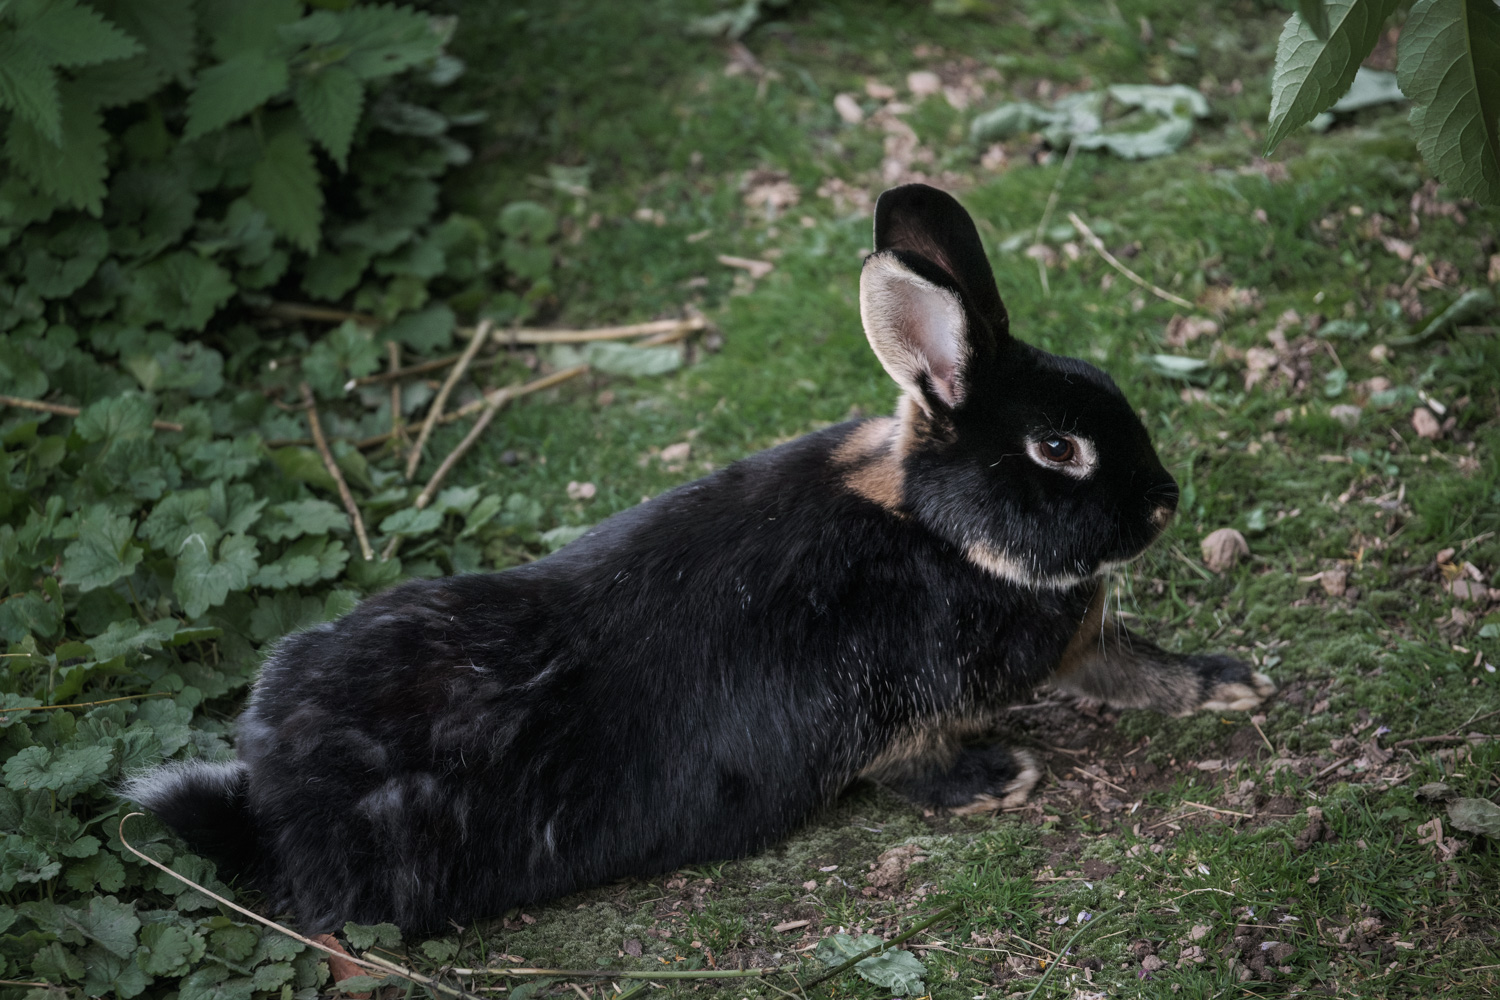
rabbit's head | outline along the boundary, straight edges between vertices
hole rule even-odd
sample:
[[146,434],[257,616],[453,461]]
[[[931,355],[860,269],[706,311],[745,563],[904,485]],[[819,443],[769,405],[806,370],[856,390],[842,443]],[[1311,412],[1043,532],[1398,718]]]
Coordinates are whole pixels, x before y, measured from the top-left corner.
[[1084,361],[1053,355],[1015,339],[971,216],[949,195],[926,185],[914,184],[885,191],[875,210],[875,252],[866,259],[861,277],[860,304],[866,334],[883,367],[905,391],[894,432],[882,446],[886,495],[904,512],[960,548],[971,561],[999,576],[1031,588],[1072,586],[1140,554],[1162,531],[1178,504],[1178,486],[1157,457],[1143,424],[1110,377]]

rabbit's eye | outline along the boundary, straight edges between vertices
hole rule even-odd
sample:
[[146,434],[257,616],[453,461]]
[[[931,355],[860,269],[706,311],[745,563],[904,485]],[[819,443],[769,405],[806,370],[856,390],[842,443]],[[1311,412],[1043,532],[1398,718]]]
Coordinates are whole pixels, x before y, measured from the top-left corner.
[[1076,448],[1072,439],[1061,437],[1044,440],[1039,444],[1043,454],[1049,461],[1060,463],[1070,462],[1076,456]]

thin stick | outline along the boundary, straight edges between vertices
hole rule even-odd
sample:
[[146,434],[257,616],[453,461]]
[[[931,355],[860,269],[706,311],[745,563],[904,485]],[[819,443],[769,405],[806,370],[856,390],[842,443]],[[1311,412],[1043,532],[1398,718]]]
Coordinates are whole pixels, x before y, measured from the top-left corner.
[[795,966],[754,968],[743,970],[692,970],[674,971],[603,969],[584,970],[580,969],[538,968],[451,970],[454,974],[492,975],[522,978],[531,977],[542,977],[651,980],[672,979],[682,980],[707,979],[762,978],[769,975],[784,974]]
[[180,874],[134,847],[125,837],[123,829],[126,820],[147,814],[136,811],[125,814],[120,820],[118,834],[122,846],[142,860],[189,887],[250,919],[279,932],[307,946],[330,955],[342,958],[358,966],[378,972],[389,973],[455,997],[470,997],[466,991],[452,988],[413,971],[387,962],[377,962],[355,957],[303,936],[288,928],[235,903]]
[[1220,808],[1192,801],[1184,800],[1183,804],[1212,812],[1244,818],[1254,818],[1253,814],[1248,814]]
[[[65,405],[45,402],[7,395],[0,395],[0,404],[9,405],[19,408],[65,416],[77,417],[81,412],[79,408]],[[152,427],[158,430],[180,432],[184,430],[183,425],[169,421],[153,420]]]
[[1171,293],[1148,281],[1123,264],[1109,252],[1103,243],[1075,213],[1070,211],[1068,215],[1069,219],[1090,243],[1093,248],[1113,267],[1137,285],[1150,291],[1157,296],[1167,301],[1189,310],[1194,309],[1193,303]]
[[1467,735],[1446,735],[1415,738],[1399,741],[1391,745],[1392,749],[1424,743],[1439,742],[1480,742],[1487,740],[1500,738],[1500,736],[1474,733]]
[[[1123,904],[1114,907],[1098,915],[1078,928],[1058,955],[1065,955],[1081,935],[1098,923],[1122,908]],[[1059,963],[1055,961],[1048,964],[1041,977],[1031,991],[1027,995],[1026,1000],[1031,1000],[1036,996]]]
[[447,399],[472,359],[489,335],[492,325],[489,319],[481,322],[473,337],[450,372],[432,403],[407,460],[405,477],[409,482],[414,477],[427,441],[437,421],[441,417]]
[[1275,750],[1273,746],[1253,716],[1250,719],[1252,724],[1260,735],[1267,748],[1274,754]]
[[367,562],[374,558],[361,515],[342,473],[332,455],[322,429],[314,396],[308,383],[304,381],[300,387],[307,413],[314,444],[322,459],[327,470],[334,479],[344,506],[351,518],[363,557]]
[[520,328],[507,331],[498,338],[501,343],[512,344],[527,344],[582,343],[596,341],[679,333],[683,335],[704,328],[706,322],[702,316],[691,316],[683,319],[663,320],[619,326],[587,329],[553,330]]
[[540,377],[515,388],[507,387],[502,388],[482,399],[474,401],[456,410],[449,419],[457,420],[486,409],[493,397],[502,394],[508,394],[509,398],[513,399],[555,386],[587,372],[590,367],[586,364],[581,364]]
[[1084,769],[1075,765],[1071,769],[1081,774],[1090,779],[1099,781],[1113,788],[1129,794],[1129,790],[1122,786],[1111,781],[1103,776],[1091,773]]
[[8,708],[0,710],[0,715],[8,714],[12,712],[21,712],[81,708],[156,697],[169,696],[172,692],[153,692],[145,694],[134,695],[81,703],[73,703],[58,705],[48,705]]
[[900,935],[855,955],[839,965],[808,981],[804,986],[804,996],[807,988],[842,974],[865,959],[881,953],[905,941],[955,912],[959,909],[958,903],[944,908],[932,916],[909,929]]
[[[1064,183],[1071,168],[1076,151],[1076,136],[1070,142],[1062,165],[1047,202],[1033,238],[1033,245],[1040,243],[1054,210]],[[1038,257],[1037,262],[1040,280],[1045,294],[1050,297],[1050,287],[1044,261]]]
[[1337,760],[1323,769],[1319,771],[1315,777],[1315,780],[1323,777],[1332,772],[1354,758],[1351,756],[1346,756]]
[[[402,399],[399,379],[392,377],[390,391],[391,427],[392,440],[397,441],[397,451],[398,457],[402,433],[401,408]],[[400,345],[394,340],[387,341],[389,372],[392,376],[400,370]]]

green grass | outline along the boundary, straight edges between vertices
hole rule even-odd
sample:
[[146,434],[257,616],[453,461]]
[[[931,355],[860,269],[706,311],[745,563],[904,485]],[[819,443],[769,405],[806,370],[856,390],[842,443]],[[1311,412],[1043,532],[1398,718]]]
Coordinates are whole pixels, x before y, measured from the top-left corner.
[[[1465,731],[1466,720],[1500,708],[1499,640],[1478,633],[1500,616],[1447,595],[1432,561],[1450,546],[1500,586],[1500,342],[1489,325],[1410,347],[1398,298],[1413,291],[1429,316],[1486,279],[1500,215],[1471,206],[1406,227],[1426,177],[1399,109],[1374,110],[1324,135],[1295,135],[1278,155],[1284,179],[1259,168],[1269,62],[1284,13],[1277,5],[1111,2],[1079,12],[1035,2],[954,18],[917,4],[809,0],[746,38],[768,76],[725,75],[726,49],[680,30],[706,4],[453,4],[464,27],[456,44],[472,68],[462,100],[489,108],[489,151],[450,184],[449,197],[482,218],[525,191],[569,217],[549,317],[562,325],[645,320],[697,304],[723,331],[723,348],[667,380],[616,380],[560,389],[510,411],[461,469],[462,480],[538,501],[543,524],[589,524],[713,467],[854,414],[888,411],[896,393],[865,345],[855,299],[859,256],[869,249],[869,217],[815,193],[830,178],[877,193],[883,145],[878,128],[842,124],[831,99],[875,79],[903,90],[907,71],[936,67],[985,76],[986,95],[963,113],[934,97],[904,116],[933,158],[919,169],[957,179],[985,238],[1017,336],[1101,364],[1127,389],[1184,488],[1183,511],[1166,539],[1121,581],[1122,604],[1169,648],[1231,650],[1253,657],[1283,686],[1256,732],[1241,715],[1167,719],[1133,711],[1095,721],[1064,708],[1017,716],[1017,742],[1036,746],[1049,763],[1038,812],[998,818],[926,818],[879,789],[856,788],[784,845],[704,871],[602,888],[459,934],[459,965],[498,951],[564,967],[788,961],[826,928],[894,931],[951,901],[959,914],[919,939],[943,947],[921,951],[934,997],[1026,996],[1045,956],[1074,934],[1078,913],[1120,908],[1089,931],[1039,995],[1477,997],[1494,993],[1500,865],[1491,842],[1444,827],[1468,844],[1452,858],[1420,839],[1443,808],[1414,794],[1425,781],[1446,781],[1462,796],[1495,794],[1496,743],[1410,742],[1381,766],[1357,746]],[[963,137],[973,110],[1082,82],[1201,82],[1216,113],[1179,155],[1136,164],[1082,153],[1069,172],[1017,139],[1005,172],[986,172]],[[1180,349],[1163,341],[1176,308],[1132,286],[1067,233],[1047,239],[1060,254],[1043,289],[1034,260],[999,245],[1034,230],[1055,187],[1054,228],[1077,211],[1148,280],[1199,302],[1214,289],[1254,290],[1244,305],[1211,312],[1221,331]],[[1243,360],[1287,310],[1370,323],[1363,339],[1312,340],[1295,384],[1274,379],[1246,391]],[[740,187],[747,170],[779,170],[801,199],[774,220],[742,204]],[[1245,531],[1253,556],[1221,578],[1199,569],[1198,540],[1222,525]],[[865,892],[868,870],[886,849],[907,842],[926,855],[895,894]],[[1060,785],[1080,759],[1105,766],[1129,815]],[[1377,213],[1447,278],[1432,288],[1368,229]],[[1409,419],[1419,390],[1451,407],[1457,424],[1438,442],[1416,437]],[[1154,375],[1148,357],[1173,352],[1211,361],[1195,386]],[[777,269],[745,294],[717,254],[773,258]],[[550,194],[537,183],[551,165],[590,168],[588,195]],[[1305,578],[1337,565],[1358,593],[1333,598]],[[871,998],[889,995],[849,974],[813,994]],[[650,451],[686,439],[694,446],[686,468],[666,470]],[[1328,838],[1296,848],[1311,806],[1322,810]],[[749,980],[696,990],[743,997],[781,995]],[[567,500],[570,480],[597,483],[592,502]],[[1328,411],[1351,402],[1364,407],[1352,430]],[[440,433],[432,453],[442,455],[462,431]],[[772,925],[805,918],[810,926],[778,934]],[[1051,751],[1063,739],[1090,757]],[[1252,955],[1273,956],[1266,980]],[[1373,377],[1392,388],[1368,400]]]

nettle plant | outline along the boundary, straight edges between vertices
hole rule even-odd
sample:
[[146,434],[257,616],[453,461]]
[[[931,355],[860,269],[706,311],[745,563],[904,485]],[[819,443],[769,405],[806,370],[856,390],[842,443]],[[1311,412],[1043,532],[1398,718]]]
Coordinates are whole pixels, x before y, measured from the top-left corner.
[[[1411,121],[1420,152],[1437,177],[1461,195],[1491,204],[1500,204],[1500,6],[1493,0],[1416,0],[1403,23],[1398,49],[1397,81],[1402,92],[1412,103]],[[1379,40],[1387,22],[1400,5],[1400,0],[1297,0],[1298,11],[1290,17],[1279,41],[1273,81],[1267,155],[1295,130],[1335,104],[1350,87],[1361,64]]]
[[[311,997],[328,974],[317,953],[253,924],[143,863],[118,842],[125,807],[111,792],[123,774],[169,757],[228,755],[227,728],[267,642],[345,611],[363,594],[409,576],[478,568],[486,546],[537,545],[541,507],[456,486],[437,495],[401,559],[360,559],[326,467],[303,439],[308,424],[290,407],[303,380],[326,402],[325,425],[340,440],[390,428],[385,388],[348,393],[347,382],[388,362],[384,339],[417,356],[448,347],[456,309],[520,316],[548,294],[555,220],[542,205],[511,209],[497,231],[442,209],[439,180],[470,153],[451,133],[467,121],[435,110],[430,101],[463,67],[443,50],[453,22],[398,6],[261,0],[0,0],[0,393],[80,411],[76,417],[0,406],[0,981],[5,996]],[[412,493],[395,470],[336,439],[333,454],[376,525],[398,520]],[[150,856],[230,897],[206,861],[183,854],[150,817],[133,820],[127,835]],[[313,337],[275,311],[291,299],[374,315],[379,330],[349,322]],[[384,934],[351,928],[352,945]],[[441,961],[448,944],[428,942],[428,955]]]

